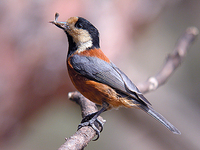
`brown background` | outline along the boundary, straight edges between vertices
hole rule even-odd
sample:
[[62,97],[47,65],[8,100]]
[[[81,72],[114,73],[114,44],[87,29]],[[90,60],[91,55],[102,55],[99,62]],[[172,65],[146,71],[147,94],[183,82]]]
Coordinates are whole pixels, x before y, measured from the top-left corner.
[[[91,21],[100,30],[101,45],[102,49],[107,56],[137,84],[155,74],[161,67],[168,53],[172,51],[175,43],[178,38],[185,30],[188,26],[197,26],[200,30],[200,1],[194,0],[173,0],[175,1],[163,0],[158,1],[152,0],[95,0],[80,1],[76,0],[1,0],[0,5],[0,96],[0,149],[9,150],[14,149],[27,150],[44,149],[42,150],[57,149],[64,141],[65,137],[68,137],[75,132],[81,119],[80,107],[67,99],[68,92],[75,90],[68,78],[65,61],[68,45],[66,35],[59,29],[47,22],[53,20],[55,12],[60,13],[59,21],[64,21],[73,16],[81,16]],[[155,109],[162,114],[182,132],[182,136],[174,135],[153,119],[139,110],[127,109],[122,108],[118,110],[109,111],[102,115],[107,121],[100,138],[97,142],[91,142],[86,149],[90,150],[111,149],[125,149],[129,150],[134,149],[165,150],[173,149],[190,150],[200,149],[200,144],[199,140],[200,134],[200,91],[200,70],[199,59],[200,53],[199,49],[200,43],[198,39],[191,48],[185,60],[182,65],[165,85],[157,90],[145,95],[153,105]]]

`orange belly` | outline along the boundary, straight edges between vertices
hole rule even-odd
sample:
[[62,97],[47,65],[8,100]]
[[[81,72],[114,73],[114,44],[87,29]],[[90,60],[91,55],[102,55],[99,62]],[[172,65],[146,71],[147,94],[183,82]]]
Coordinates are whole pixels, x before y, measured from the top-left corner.
[[67,63],[68,71],[70,78],[72,82],[78,91],[84,96],[93,102],[97,104],[102,105],[103,102],[107,102],[110,106],[110,108],[115,107],[113,108],[117,108],[121,106],[130,107],[134,106],[133,105],[131,102],[131,106],[129,100],[125,99],[127,98],[122,98],[116,91],[109,86],[106,85],[92,80],[90,80],[84,77],[75,71],[70,64],[69,61]]

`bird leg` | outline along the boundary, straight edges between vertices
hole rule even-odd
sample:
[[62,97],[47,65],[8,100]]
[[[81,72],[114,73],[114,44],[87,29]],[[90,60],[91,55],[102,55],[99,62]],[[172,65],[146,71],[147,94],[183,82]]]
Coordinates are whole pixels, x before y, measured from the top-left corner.
[[[100,136],[100,132],[102,132],[103,128],[103,123],[97,118],[102,112],[106,111],[109,105],[106,103],[102,105],[104,106],[98,111],[94,113],[90,114],[86,116],[82,119],[81,124],[79,124],[78,129],[79,129],[85,126],[90,126],[96,131],[97,137],[97,138],[92,141],[94,141],[98,140],[99,136]],[[100,129],[99,131],[98,127],[99,125]]]

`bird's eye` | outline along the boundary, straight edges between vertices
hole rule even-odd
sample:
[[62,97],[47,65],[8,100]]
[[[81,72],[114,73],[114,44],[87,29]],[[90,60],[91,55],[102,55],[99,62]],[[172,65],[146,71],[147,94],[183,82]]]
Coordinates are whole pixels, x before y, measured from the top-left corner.
[[76,23],[75,27],[76,26],[78,28],[82,29],[83,27],[84,26],[80,23]]

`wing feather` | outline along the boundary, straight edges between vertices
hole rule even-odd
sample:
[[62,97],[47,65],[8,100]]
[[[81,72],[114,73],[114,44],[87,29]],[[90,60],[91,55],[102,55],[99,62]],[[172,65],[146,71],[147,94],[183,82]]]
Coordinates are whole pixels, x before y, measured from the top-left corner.
[[138,89],[126,75],[117,67],[112,63],[109,63],[102,60],[96,57],[91,57],[76,55],[72,55],[74,56],[70,57],[70,62],[73,67],[75,70],[76,71],[82,75],[83,75],[89,79],[97,81],[105,84],[108,85],[117,90],[132,97],[132,98],[136,100],[140,100],[146,104],[151,105],[150,103],[142,94]]

